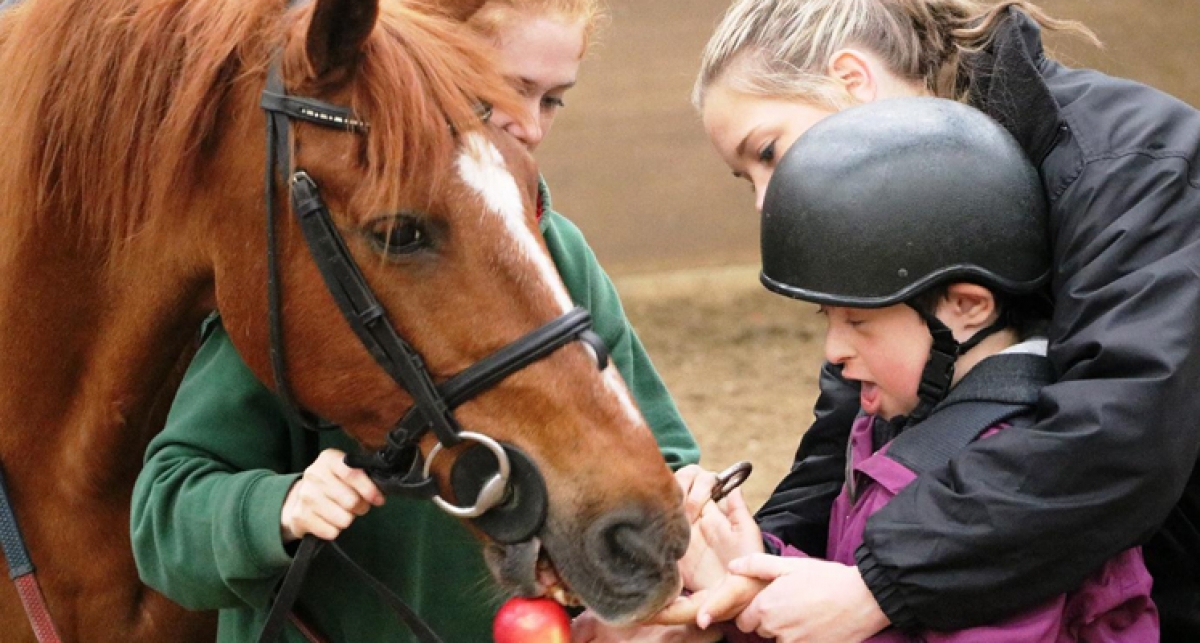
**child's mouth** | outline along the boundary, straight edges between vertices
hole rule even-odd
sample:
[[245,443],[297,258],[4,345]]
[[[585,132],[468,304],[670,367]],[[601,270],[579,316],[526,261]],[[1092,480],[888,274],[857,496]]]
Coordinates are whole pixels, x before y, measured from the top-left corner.
[[870,415],[878,414],[880,410],[881,398],[880,388],[873,383],[863,381],[860,385],[860,406],[863,411]]

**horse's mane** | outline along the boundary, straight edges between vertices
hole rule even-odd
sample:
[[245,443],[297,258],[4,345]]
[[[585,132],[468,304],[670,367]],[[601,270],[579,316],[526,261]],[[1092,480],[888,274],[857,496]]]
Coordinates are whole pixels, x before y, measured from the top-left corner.
[[[115,246],[157,218],[171,214],[172,199],[204,179],[195,173],[213,149],[224,119],[237,114],[222,110],[238,81],[263,73],[286,33],[291,35],[283,63],[290,90],[307,76],[308,66],[302,46],[312,4],[286,12],[279,0],[34,0],[21,7],[22,19],[9,22],[0,14],[0,67],[7,78],[0,93],[0,110],[12,135],[0,151],[0,213],[28,218],[28,225],[73,226],[84,238],[105,239]],[[394,203],[399,191],[420,172],[445,167],[456,146],[446,127],[469,129],[478,123],[472,112],[475,99],[506,101],[506,87],[487,59],[482,43],[447,21],[386,0],[355,76],[351,107],[371,124],[361,156],[368,178],[358,191],[370,201]]]

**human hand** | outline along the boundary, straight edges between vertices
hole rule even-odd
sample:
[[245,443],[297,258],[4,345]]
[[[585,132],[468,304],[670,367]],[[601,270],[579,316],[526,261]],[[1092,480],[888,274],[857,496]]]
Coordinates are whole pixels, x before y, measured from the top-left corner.
[[572,643],[714,643],[722,638],[721,633],[716,631],[703,631],[691,623],[678,625],[646,624],[622,627],[612,626],[604,623],[590,611],[586,611],[572,621]]
[[325,449],[304,472],[302,476],[292,487],[285,498],[281,514],[281,533],[285,543],[297,540],[308,534],[327,540],[333,540],[359,516],[363,515],[373,506],[382,506],[386,498],[364,471],[347,466],[344,462],[345,454],[337,449]]
[[696,465],[689,465],[676,472],[675,477],[683,492],[685,515],[691,525],[691,532],[688,547],[683,557],[679,560],[678,565],[684,587],[693,592],[718,584],[726,574],[725,566],[728,561],[724,561],[711,549],[704,536],[699,519],[701,512],[711,506],[711,494],[716,482],[716,475]]
[[[717,475],[694,465],[685,467],[675,474],[685,498],[684,507],[686,516],[692,526],[688,549],[680,560],[679,567],[684,586],[692,592],[717,585],[726,575],[725,567],[733,558],[763,551],[760,531],[736,486],[749,474],[749,463],[742,462]],[[719,486],[725,494],[722,500],[714,502],[714,492]]]
[[713,587],[680,597],[657,614],[650,620],[657,624],[672,625],[693,624],[702,629],[706,629],[714,622],[731,620],[750,604],[757,594],[767,585],[766,581],[729,573],[720,583]]
[[775,639],[780,643],[828,643],[863,640],[877,633],[889,625],[889,621],[880,608],[856,567],[833,562],[806,558],[785,558],[763,554],[758,554],[732,561],[729,569],[734,574],[770,582],[737,617],[735,623],[742,632],[754,632],[765,638]]
[[712,492],[717,483],[716,474],[697,465],[688,465],[675,472],[675,478],[683,493],[685,515],[689,523],[695,523],[703,509],[712,502]]

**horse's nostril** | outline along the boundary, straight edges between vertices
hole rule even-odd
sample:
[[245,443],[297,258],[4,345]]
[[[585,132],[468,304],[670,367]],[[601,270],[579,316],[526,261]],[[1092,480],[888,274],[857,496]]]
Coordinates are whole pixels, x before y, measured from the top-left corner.
[[602,539],[608,564],[618,573],[633,574],[649,565],[656,565],[661,561],[662,555],[654,550],[652,540],[648,538],[645,527],[627,522],[620,522],[604,528]]
[[678,535],[674,520],[667,516],[647,511],[628,510],[612,514],[592,527],[590,539],[592,554],[598,562],[618,576],[635,576],[660,573],[662,566],[672,566],[686,548],[687,530]]

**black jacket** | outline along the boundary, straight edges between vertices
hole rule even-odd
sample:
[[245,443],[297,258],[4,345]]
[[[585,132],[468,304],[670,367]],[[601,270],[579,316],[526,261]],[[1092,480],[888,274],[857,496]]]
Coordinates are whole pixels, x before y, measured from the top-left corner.
[[[1012,9],[991,48],[977,56],[971,102],[1006,126],[1039,168],[1051,205],[1054,311],[1049,354],[1060,380],[1042,391],[1037,423],[972,444],[947,467],[919,478],[869,521],[858,566],[883,609],[897,626],[955,629],[995,621],[1074,587],[1113,554],[1142,543],[1162,616],[1164,641],[1200,641],[1200,378],[1200,112],[1155,89],[1088,70],[1071,70],[1044,56],[1038,27],[1024,14]],[[815,423],[803,439],[792,470],[757,516],[763,529],[814,554],[822,554],[830,505],[843,476],[845,444],[858,403],[857,390],[826,367]]]

